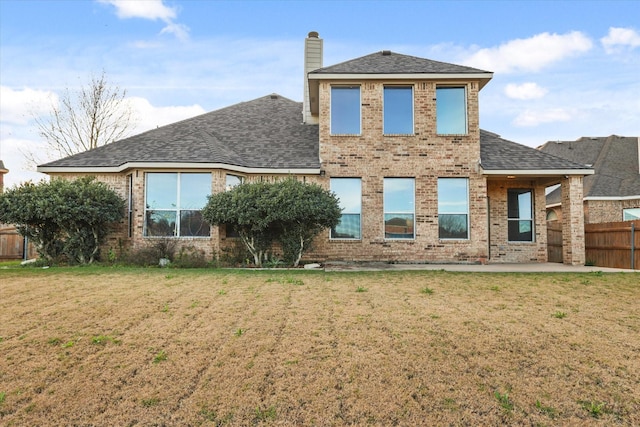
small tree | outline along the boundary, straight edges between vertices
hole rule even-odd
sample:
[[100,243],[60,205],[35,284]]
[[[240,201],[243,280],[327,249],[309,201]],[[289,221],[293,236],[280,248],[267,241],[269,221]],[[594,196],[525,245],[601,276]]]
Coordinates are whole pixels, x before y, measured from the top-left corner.
[[235,228],[242,242],[253,257],[256,266],[261,266],[269,249],[273,245],[274,238],[272,224],[275,219],[270,209],[271,188],[269,183],[261,183],[242,184],[229,191],[214,194],[210,196],[207,204],[202,211],[202,216],[212,225],[224,225]]
[[339,223],[341,216],[341,211],[338,200],[332,193],[315,184],[305,184],[291,178],[278,183],[277,200],[274,205],[278,211],[277,215],[279,219],[277,239],[282,245],[285,260],[289,262],[294,266],[298,266],[304,252],[310,249],[313,240],[323,229],[335,227]]
[[304,252],[310,248],[313,238],[323,229],[336,226],[340,219],[341,212],[338,201],[333,194],[317,185],[302,183],[292,178],[272,183],[254,183],[242,184],[229,191],[212,195],[202,214],[211,224],[233,226],[237,231],[243,243],[252,255],[257,266],[261,266],[274,242],[281,243],[286,260],[297,267]]
[[37,184],[27,182],[20,186],[9,189],[0,195],[0,223],[15,224],[20,234],[32,241],[41,257],[51,261],[59,257],[63,251],[63,245],[62,240],[63,232],[59,224],[56,220],[56,211],[50,208],[50,198],[48,192],[48,183],[44,182]]
[[57,200],[63,205],[59,207],[57,221],[66,234],[64,253],[71,259],[82,264],[92,263],[98,258],[100,245],[105,241],[109,231],[108,225],[122,219],[124,215],[124,201],[112,190],[105,183],[98,181],[93,177],[83,177],[74,181],[54,180],[51,184],[58,187],[54,192],[58,195]]
[[92,177],[84,177],[73,181],[58,179],[34,184],[30,182],[9,190],[0,196],[0,222],[16,224],[20,233],[30,238],[36,245],[41,256],[51,261],[63,254],[73,261],[84,264],[91,263],[97,259],[100,245],[104,242],[108,233],[110,224],[124,218],[124,201],[104,183],[97,181]]
[[[52,103],[49,116],[44,117],[34,116],[38,133],[46,142],[47,150],[51,157],[58,158],[69,156],[107,144],[124,137],[134,124],[134,116],[133,111],[126,99],[126,90],[122,90],[117,86],[110,84],[104,71],[99,77],[92,76],[90,82],[76,91],[71,91],[67,88],[60,97],[59,103]],[[24,153],[31,161],[38,162],[34,153]]]

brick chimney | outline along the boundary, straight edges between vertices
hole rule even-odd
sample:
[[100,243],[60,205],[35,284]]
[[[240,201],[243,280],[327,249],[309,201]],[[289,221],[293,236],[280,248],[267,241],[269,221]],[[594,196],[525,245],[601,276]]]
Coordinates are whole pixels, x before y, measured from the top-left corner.
[[0,160],[0,194],[4,193],[3,192],[4,186],[4,175],[9,172],[9,170],[5,168],[4,164],[2,160]]
[[305,40],[304,59],[304,90],[303,113],[303,122],[307,124],[319,124],[319,117],[311,114],[311,105],[315,104],[317,111],[317,104],[319,101],[314,93],[310,93],[308,73],[323,66],[323,40],[319,38],[318,32],[312,31]]

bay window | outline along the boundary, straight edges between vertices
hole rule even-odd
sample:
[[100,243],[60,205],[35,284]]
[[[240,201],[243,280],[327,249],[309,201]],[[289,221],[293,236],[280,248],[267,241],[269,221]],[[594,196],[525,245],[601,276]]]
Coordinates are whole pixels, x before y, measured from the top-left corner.
[[211,173],[146,173],[145,213],[144,236],[205,237],[210,235],[210,225],[202,218],[201,210],[207,202],[207,196],[211,194]]

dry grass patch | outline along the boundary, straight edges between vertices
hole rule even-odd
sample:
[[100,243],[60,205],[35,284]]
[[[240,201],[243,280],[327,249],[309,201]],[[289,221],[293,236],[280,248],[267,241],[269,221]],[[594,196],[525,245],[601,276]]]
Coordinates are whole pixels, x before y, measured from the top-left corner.
[[640,282],[638,274],[476,274],[437,272],[399,272],[333,273],[294,271],[268,271],[124,269],[0,270],[0,425],[333,425],[640,425]]

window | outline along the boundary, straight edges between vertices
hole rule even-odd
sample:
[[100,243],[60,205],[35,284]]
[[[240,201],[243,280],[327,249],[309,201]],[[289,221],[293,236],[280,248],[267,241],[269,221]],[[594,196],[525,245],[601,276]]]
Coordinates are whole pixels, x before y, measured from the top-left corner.
[[128,174],[127,177],[127,221],[128,237],[133,237],[133,174]]
[[[243,183],[244,181],[244,177],[230,174],[227,174],[226,177],[225,190],[228,191],[232,190],[235,187]],[[225,224],[225,236],[228,238],[239,238],[240,235],[237,230],[234,226],[229,224]]]
[[384,88],[384,134],[413,134],[413,87],[392,86],[388,86]]
[[414,231],[415,217],[415,183],[413,178],[385,178],[383,187],[384,197],[384,226],[385,238],[390,239],[413,239],[415,235]]
[[225,187],[226,191],[228,191],[232,189],[238,185],[242,184],[244,180],[242,176],[233,175],[231,174],[227,174],[226,177],[226,183]]
[[635,220],[639,220],[640,218],[640,208],[626,208],[628,209],[623,209],[623,221]]
[[361,103],[360,98],[360,87],[356,86],[335,86],[331,88],[331,134],[353,134],[357,135],[360,134],[361,118],[360,107]]
[[532,190],[528,189],[508,189],[508,240],[515,242],[533,242],[533,205]]
[[211,194],[211,174],[207,173],[146,173],[145,223],[145,236],[175,236],[186,237],[210,235],[210,225],[202,218],[201,211],[207,201],[207,196]]
[[469,213],[468,178],[438,178],[438,213],[439,239],[469,239]]
[[336,227],[331,229],[331,239],[361,239],[361,178],[331,178],[330,185],[332,190],[339,199],[342,215],[339,223]]
[[438,87],[436,90],[436,108],[437,134],[467,134],[466,103],[466,95],[464,87]]

